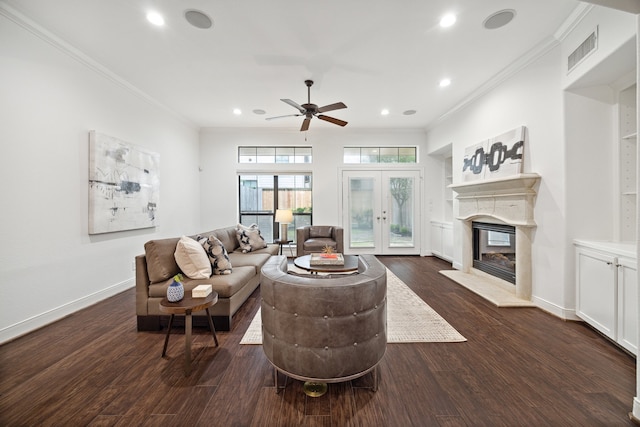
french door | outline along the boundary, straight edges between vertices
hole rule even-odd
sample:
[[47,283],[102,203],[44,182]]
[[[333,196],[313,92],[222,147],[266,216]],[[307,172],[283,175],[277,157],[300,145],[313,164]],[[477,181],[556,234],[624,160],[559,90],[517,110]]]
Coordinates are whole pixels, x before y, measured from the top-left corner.
[[420,172],[416,170],[344,170],[342,177],[342,199],[345,252],[353,254],[401,254],[420,254]]

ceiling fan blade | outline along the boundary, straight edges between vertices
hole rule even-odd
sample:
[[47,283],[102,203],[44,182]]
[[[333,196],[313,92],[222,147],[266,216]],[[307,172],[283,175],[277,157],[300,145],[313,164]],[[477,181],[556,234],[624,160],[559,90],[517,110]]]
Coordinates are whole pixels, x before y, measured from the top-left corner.
[[267,120],[271,120],[284,118],[289,117],[298,117],[304,115],[302,114],[289,114],[291,115],[286,115],[271,117],[264,119]]
[[330,111],[347,108],[347,107],[344,103],[340,102],[336,103],[324,106],[317,109],[318,112],[321,113],[325,112]]
[[295,102],[289,99],[281,99],[281,101],[282,101],[293,107],[297,109],[303,114],[305,114],[307,110]]
[[318,115],[317,118],[326,121],[343,127],[347,125],[349,123],[348,122],[325,115]]
[[300,130],[301,132],[306,131],[308,130],[311,120],[310,118],[305,118],[303,122]]

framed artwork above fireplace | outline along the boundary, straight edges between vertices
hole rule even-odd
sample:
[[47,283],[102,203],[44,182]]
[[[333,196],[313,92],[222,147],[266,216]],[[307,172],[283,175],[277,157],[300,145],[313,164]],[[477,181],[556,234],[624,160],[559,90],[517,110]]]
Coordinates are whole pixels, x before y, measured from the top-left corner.
[[526,126],[520,126],[516,128],[497,136],[470,146],[465,149],[462,172],[463,182],[475,181],[505,177],[522,173],[524,147],[526,134]]

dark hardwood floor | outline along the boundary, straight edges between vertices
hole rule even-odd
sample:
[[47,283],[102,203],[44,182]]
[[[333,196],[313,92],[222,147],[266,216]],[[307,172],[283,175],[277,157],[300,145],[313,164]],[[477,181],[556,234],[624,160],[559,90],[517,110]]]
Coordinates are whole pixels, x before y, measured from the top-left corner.
[[259,305],[259,289],[235,315],[232,331],[218,333],[220,347],[216,348],[207,329],[194,330],[193,371],[189,377],[183,376],[183,334],[178,328],[170,341],[166,359],[160,358],[165,332],[137,332],[132,289],[0,347],[0,426],[195,426],[631,426],[628,416],[635,393],[635,360],[582,323],[566,322],[534,308],[499,309],[437,273],[451,265],[431,257],[380,257],[381,261],[469,340],[463,343],[390,344],[380,367],[380,386],[377,392],[370,391],[371,375],[343,384],[329,384],[329,393],[317,399],[303,395],[301,382],[289,380],[285,391],[275,394],[273,372],[259,345],[238,345]]

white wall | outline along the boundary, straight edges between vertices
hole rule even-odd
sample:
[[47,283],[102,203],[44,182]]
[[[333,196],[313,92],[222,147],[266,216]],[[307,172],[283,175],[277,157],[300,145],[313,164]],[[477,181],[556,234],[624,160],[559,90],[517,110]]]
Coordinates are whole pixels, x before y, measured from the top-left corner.
[[[528,136],[524,158],[524,171],[542,175],[534,213],[538,226],[533,235],[533,298],[538,306],[561,317],[574,318],[575,299],[573,238],[613,238],[614,151],[611,143],[613,139],[614,115],[612,87],[599,87],[611,72],[619,76],[629,71],[625,56],[630,39],[635,38],[636,24],[633,15],[601,7],[592,7],[571,30],[561,44],[514,76],[463,109],[452,114],[428,132],[427,145],[429,152],[436,151],[453,140],[454,182],[459,182],[464,147],[520,125],[528,126]],[[599,28],[599,49],[567,75],[566,58],[597,25]],[[454,222],[454,265],[461,265],[461,233],[459,225]],[[599,219],[600,227],[593,226]],[[585,84],[597,85],[586,88]],[[564,92],[569,87],[573,92]]]
[[[564,244],[566,232],[564,222],[565,209],[563,128],[562,123],[563,101],[562,96],[561,77],[559,72],[560,48],[556,47],[519,73],[464,108],[454,113],[428,132],[427,145],[429,152],[436,151],[449,142],[453,142],[454,183],[460,183],[463,157],[465,147],[522,125],[526,126],[528,132],[524,155],[524,172],[534,172],[542,175],[534,212],[537,227],[532,237],[533,285],[534,300],[540,306],[559,315],[564,315],[563,309],[565,305],[564,297],[565,259]],[[454,219],[454,265],[462,265],[462,239],[460,223]],[[458,204],[454,203],[454,217]]]
[[[105,70],[81,55],[71,56],[68,46],[29,22],[10,20],[0,12],[0,141],[3,161],[0,171],[2,209],[0,230],[0,342],[4,342],[132,286],[134,273],[131,268],[134,256],[143,252],[143,245],[148,239],[198,231],[200,189],[197,169],[199,152],[198,130],[128,88]],[[159,216],[158,228],[88,236],[88,132],[93,129],[160,153],[161,163]]]
[[[342,224],[342,214],[339,209],[341,193],[339,173],[343,157],[343,146],[418,146],[420,151],[424,143],[425,133],[421,130],[365,130],[350,128],[331,127],[318,121],[312,123],[311,128],[307,135],[301,133],[293,122],[290,129],[204,129],[201,133],[201,161],[202,209],[201,213],[203,230],[236,224],[238,217],[237,175],[239,171],[248,172],[273,171],[266,166],[258,165],[237,164],[237,151],[239,146],[311,146],[313,151],[313,165],[276,165],[280,172],[311,172],[313,176],[313,220],[315,224]],[[423,151],[421,157],[427,159]]]

